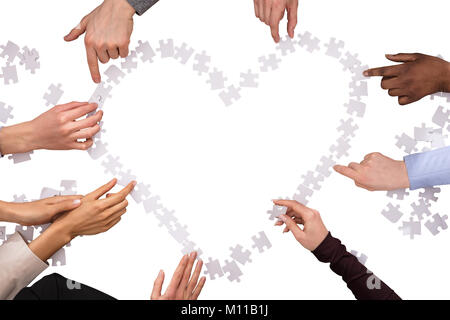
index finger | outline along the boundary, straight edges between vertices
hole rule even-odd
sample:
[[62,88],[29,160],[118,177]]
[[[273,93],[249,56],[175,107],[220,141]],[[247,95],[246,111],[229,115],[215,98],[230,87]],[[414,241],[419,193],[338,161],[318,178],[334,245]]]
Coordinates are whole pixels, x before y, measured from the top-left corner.
[[303,215],[307,213],[308,213],[309,208],[298,202],[294,200],[273,200],[274,204],[287,207],[288,209],[292,209],[294,212],[294,216],[300,218],[304,219]]
[[271,12],[270,21],[270,27],[272,36],[275,42],[277,43],[280,41],[279,30],[280,17],[281,13],[280,13],[278,8],[274,7]]
[[374,68],[363,71],[363,75],[367,77],[378,76],[385,76],[389,77],[396,76],[399,74],[399,69],[403,66],[401,65],[396,65],[392,66],[389,66]]
[[110,207],[117,204],[118,203],[122,202],[129,194],[133,189],[135,187],[136,183],[135,181],[132,181],[125,187],[120,191],[104,199],[100,200],[105,207]]
[[96,103],[87,103],[87,104],[76,107],[68,111],[67,112],[68,118],[72,120],[74,120],[78,119],[83,116],[96,110],[98,106]]
[[345,176],[353,180],[358,180],[359,175],[357,171],[353,168],[345,166],[339,165],[335,165],[333,168],[334,170],[340,174]]
[[110,190],[114,187],[117,181],[118,180],[114,178],[114,179],[90,193],[85,196],[85,199],[90,200],[95,200],[99,198]]
[[86,46],[87,61],[92,79],[95,83],[99,83],[101,79],[101,78],[98,65],[97,54],[94,48]]

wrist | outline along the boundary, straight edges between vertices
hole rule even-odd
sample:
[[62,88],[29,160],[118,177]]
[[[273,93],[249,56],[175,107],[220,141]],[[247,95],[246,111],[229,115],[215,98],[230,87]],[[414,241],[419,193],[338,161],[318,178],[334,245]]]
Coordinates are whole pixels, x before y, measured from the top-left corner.
[[397,188],[395,189],[405,189],[410,187],[410,185],[406,163],[403,161],[399,161],[399,168],[400,176],[398,182],[399,180],[399,187]]
[[64,223],[60,223],[57,219],[57,221],[53,222],[46,231],[47,232],[48,230],[48,237],[52,238],[59,245],[64,246],[76,237],[71,235],[70,228],[68,228]]
[[22,153],[34,150],[33,139],[33,131],[31,127],[31,122],[25,122],[19,124],[7,127],[3,127],[0,131],[0,153],[3,155],[9,154]]
[[128,18],[132,18],[132,17],[136,12],[135,10],[130,4],[127,0],[104,0],[105,3],[109,3],[110,4],[117,10],[121,12]]
[[39,258],[44,262],[48,260],[52,256],[61,248],[68,244],[71,241],[57,223],[53,223],[37,238],[32,241],[28,246],[31,251]]
[[76,237],[76,234],[73,233],[72,230],[71,226],[67,223],[66,222],[64,218],[63,217],[55,220],[51,225],[56,232],[60,234],[62,240],[63,238],[66,243],[68,243]]

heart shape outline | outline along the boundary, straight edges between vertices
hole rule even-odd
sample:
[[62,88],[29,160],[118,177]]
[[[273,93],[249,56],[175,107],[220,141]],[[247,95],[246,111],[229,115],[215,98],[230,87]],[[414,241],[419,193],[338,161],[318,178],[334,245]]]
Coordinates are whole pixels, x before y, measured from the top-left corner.
[[[347,51],[344,58],[338,61],[343,65],[345,71],[349,71],[353,76],[349,86],[349,102],[345,105],[347,109],[347,118],[343,120],[337,129],[341,134],[334,144],[329,147],[329,154],[321,157],[321,164],[316,167],[315,171],[309,170],[304,176],[303,182],[299,184],[295,194],[290,198],[306,204],[316,191],[320,190],[321,184],[331,173],[330,168],[335,164],[335,160],[345,156],[351,147],[350,142],[359,126],[353,121],[363,118],[367,104],[361,100],[368,95],[367,82],[361,73],[369,67],[361,63],[356,55]],[[225,87],[226,78],[223,73],[216,68],[209,66],[211,59],[203,50],[200,54],[185,43],[180,46],[175,46],[173,39],[159,40],[159,55],[161,59],[173,58],[183,65],[187,64],[193,56],[196,61],[192,66],[193,70],[200,76],[209,73],[210,79],[206,82],[210,84],[212,90],[221,90],[218,95],[227,108],[242,97],[240,93],[242,88],[257,88],[260,74],[251,70],[241,73],[241,79],[240,86],[232,85]],[[150,186],[140,181],[131,194],[135,202],[143,205],[146,213],[153,213],[160,222],[159,226],[166,226],[168,233],[182,246],[181,253],[186,254],[195,250],[201,255],[202,251],[191,238],[186,226],[180,223],[174,212],[166,208],[161,202],[161,197],[149,190]],[[152,63],[157,55],[148,42],[138,41],[139,45],[121,62],[122,70],[112,64],[104,73],[108,79],[109,85],[104,81],[97,86],[89,101],[98,103],[100,110],[111,95],[113,84],[119,85],[121,79],[126,76],[125,69],[129,73],[138,67],[138,55],[142,63]],[[278,44],[276,52],[260,57],[260,72],[266,72],[277,69],[282,57],[295,52],[298,46],[305,48],[310,53],[321,51],[320,40],[307,31],[298,36],[298,42],[287,37]],[[209,262],[205,263],[206,270],[204,274],[209,274],[211,281],[228,273],[228,280],[239,282],[243,273],[240,266],[250,262],[251,251],[238,244],[234,247],[230,247],[232,261],[225,260],[225,264],[221,265],[219,259],[209,257]],[[107,143],[101,140],[104,127],[102,122],[102,130],[94,139],[94,146],[87,151],[93,160],[108,158],[102,162],[105,172],[113,175],[120,174],[118,185],[126,185],[129,181],[138,179],[132,174],[130,169],[123,169],[118,157],[107,152]],[[340,59],[345,44],[332,37],[326,45],[325,55]],[[252,249],[256,249],[261,253],[272,246],[264,231],[252,237],[254,243]],[[280,207],[274,206],[267,212],[270,220],[274,220],[285,211]],[[208,73],[212,68],[213,72]]]

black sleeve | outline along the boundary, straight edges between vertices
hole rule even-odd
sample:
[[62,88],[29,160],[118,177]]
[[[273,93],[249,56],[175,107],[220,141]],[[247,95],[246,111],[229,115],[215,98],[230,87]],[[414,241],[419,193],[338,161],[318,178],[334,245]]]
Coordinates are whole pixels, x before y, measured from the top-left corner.
[[378,278],[362,264],[358,260],[355,256],[348,252],[343,244],[341,244],[340,240],[333,237],[329,233],[323,242],[312,252],[319,261],[326,263],[330,263],[330,269],[341,277],[358,300],[402,300],[394,291]]
[[31,286],[23,289],[17,294],[14,300],[115,300],[114,298],[100,291],[80,283],[68,279],[58,274],[54,273],[44,277]]
[[138,15],[142,15],[144,13],[151,7],[159,1],[160,0],[127,0],[129,4],[133,7]]

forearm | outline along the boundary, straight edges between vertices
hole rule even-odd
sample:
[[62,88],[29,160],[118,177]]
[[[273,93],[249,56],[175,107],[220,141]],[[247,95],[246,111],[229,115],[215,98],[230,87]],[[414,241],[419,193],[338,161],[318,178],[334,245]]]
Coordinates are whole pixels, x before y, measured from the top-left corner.
[[3,155],[9,154],[22,153],[30,151],[34,149],[32,141],[33,141],[33,133],[31,127],[28,122],[24,122],[16,125],[1,128],[0,133],[0,153]]
[[358,300],[396,300],[400,299],[395,292],[384,283],[377,278],[363,265],[359,262],[357,258],[347,251],[345,246],[337,239],[332,237],[330,232],[322,243],[312,252],[320,262],[330,263],[330,268],[344,280],[351,291]]
[[159,1],[157,0],[127,0],[128,2],[134,9],[138,15],[142,15],[144,13],[151,7]]
[[64,228],[57,223],[54,223],[37,238],[31,242],[28,246],[29,248],[40,260],[45,261],[51,257],[60,249],[70,242],[71,238]]
[[34,255],[18,232],[8,237],[8,239],[0,248],[0,299],[12,299],[22,288],[26,286],[49,266]]
[[14,222],[13,219],[9,204],[9,203],[4,201],[0,201],[0,221],[7,222]]
[[410,183],[410,189],[413,190],[420,188],[450,184],[450,146],[436,150],[414,154],[404,157]]
[[447,62],[445,72],[443,83],[443,87],[441,91],[450,93],[450,62]]

